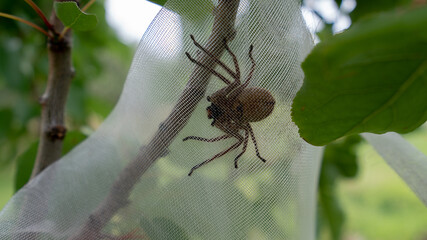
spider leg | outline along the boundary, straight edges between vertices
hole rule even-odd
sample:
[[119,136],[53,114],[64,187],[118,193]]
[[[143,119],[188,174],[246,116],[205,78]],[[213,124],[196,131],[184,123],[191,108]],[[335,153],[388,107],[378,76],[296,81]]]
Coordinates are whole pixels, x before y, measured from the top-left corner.
[[231,82],[222,75],[216,71],[212,68],[205,65],[199,62],[193,58],[191,56],[187,51],[186,54],[187,58],[188,57],[190,61],[208,70],[213,74],[219,78],[225,83],[228,85],[232,84],[231,83]]
[[244,140],[242,152],[234,159],[235,168],[238,168],[238,160],[245,152],[247,148],[248,140],[248,132],[246,129],[245,134],[245,138]]
[[265,159],[261,157],[259,152],[257,143],[255,137],[254,133],[250,125],[248,124],[247,123],[247,128],[251,136],[252,141],[253,141],[255,148],[257,157],[264,162],[266,162],[266,160]]
[[240,83],[240,69],[238,63],[237,57],[236,56],[230,49],[227,43],[227,39],[225,38],[224,37],[224,42],[225,48],[231,56],[232,56],[235,68],[236,74],[235,82],[236,81],[238,81],[239,85]]
[[253,45],[251,45],[249,49],[249,57],[252,63],[251,69],[244,83],[244,84],[241,85],[233,89],[231,89],[229,96],[229,100],[232,101],[234,101],[248,85],[253,75],[255,68],[256,65],[252,55]]
[[250,45],[249,52],[249,57],[252,63],[252,65],[249,73],[243,85],[242,84],[242,88],[245,88],[249,83],[253,75],[255,68],[256,64],[254,59],[252,55],[253,47],[253,45]]
[[227,135],[223,135],[218,137],[207,139],[209,138],[205,138],[194,136],[189,136],[184,138],[183,141],[190,140],[188,139],[194,140],[206,142],[214,142],[226,139],[231,137],[231,135],[225,134]]
[[235,149],[241,145],[243,141],[243,139],[240,135],[240,138],[238,138],[239,141],[227,149],[215,155],[211,158],[201,163],[194,166],[189,173],[188,176],[191,176],[194,171],[204,165],[212,161],[213,160],[222,156],[234,149]]
[[216,57],[209,51],[199,44],[195,39],[193,35],[190,35],[190,36],[193,41],[195,45],[196,46],[204,52],[209,56],[218,64],[222,67],[235,79],[237,78],[237,74],[235,73],[229,68],[221,61]]

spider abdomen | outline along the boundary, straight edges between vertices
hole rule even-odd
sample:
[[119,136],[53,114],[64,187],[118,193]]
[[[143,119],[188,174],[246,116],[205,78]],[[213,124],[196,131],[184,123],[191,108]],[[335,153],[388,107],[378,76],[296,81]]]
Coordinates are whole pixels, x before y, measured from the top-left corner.
[[242,93],[238,96],[235,107],[235,111],[240,112],[242,119],[242,121],[247,122],[255,122],[260,121],[264,119],[270,115],[274,108],[275,102],[274,98],[270,92],[262,88],[254,87],[250,87],[243,89]]

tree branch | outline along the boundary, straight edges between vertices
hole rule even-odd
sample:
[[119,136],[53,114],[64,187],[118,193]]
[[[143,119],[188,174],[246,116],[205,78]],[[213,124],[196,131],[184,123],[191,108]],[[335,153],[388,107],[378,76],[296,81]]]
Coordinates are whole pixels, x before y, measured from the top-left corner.
[[45,30],[39,26],[29,21],[19,17],[9,14],[1,12],[0,13],[0,17],[4,17],[7,18],[24,23],[32,27],[42,33],[48,37],[51,37],[51,34],[50,34]]
[[[199,102],[203,97],[205,93],[211,72],[208,70],[199,66],[195,66],[188,82],[178,101],[170,114],[167,118],[160,126],[153,138],[147,145],[142,147],[135,158],[124,168],[112,186],[109,194],[93,213],[89,217],[81,229],[68,239],[72,240],[95,239],[101,236],[101,230],[110,220],[116,213],[120,209],[126,206],[129,202],[128,198],[133,188],[147,169],[160,157],[167,152],[168,147],[176,136],[184,127]],[[224,38],[230,40],[234,38],[235,33],[234,26],[239,0],[220,0],[215,12],[213,28],[206,47],[215,57],[220,57],[225,49]],[[198,61],[213,68],[216,63],[206,55],[202,55]]]
[[[49,67],[48,80],[45,92],[40,99],[40,103],[42,107],[40,140],[36,160],[31,177],[33,178],[48,166],[61,157],[63,141],[66,133],[66,129],[64,123],[64,117],[65,105],[69,90],[70,84],[74,74],[72,67],[71,56],[71,32],[59,40],[57,35],[48,39],[48,51]],[[55,13],[52,13],[51,22],[56,32],[61,32],[64,27],[60,20],[57,18]]]
[[40,8],[31,0],[24,0],[26,3],[30,5],[33,9],[40,17],[44,23],[50,31],[54,32],[54,28],[52,24],[48,21],[46,17]]

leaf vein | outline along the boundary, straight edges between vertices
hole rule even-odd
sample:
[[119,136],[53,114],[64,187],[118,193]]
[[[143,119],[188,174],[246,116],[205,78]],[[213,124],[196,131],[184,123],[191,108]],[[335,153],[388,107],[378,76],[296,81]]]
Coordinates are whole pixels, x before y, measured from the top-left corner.
[[427,70],[427,60],[424,60],[419,66],[402,85],[398,89],[395,94],[394,94],[380,107],[376,109],[365,117],[360,121],[353,126],[352,128],[347,131],[346,131],[344,135],[347,135],[352,132],[358,127],[364,124],[378,114],[383,111],[397,101],[398,98],[414,83],[418,76],[420,76],[423,72]]

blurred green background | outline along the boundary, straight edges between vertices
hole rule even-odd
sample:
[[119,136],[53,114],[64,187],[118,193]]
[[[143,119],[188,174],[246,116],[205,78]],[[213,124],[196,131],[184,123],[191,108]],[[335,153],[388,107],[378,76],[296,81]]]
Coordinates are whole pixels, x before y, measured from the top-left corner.
[[[376,240],[423,240],[427,239],[427,208],[417,197],[412,191],[375,151],[368,143],[363,142],[356,147],[358,171],[354,178],[340,179],[335,181],[337,201],[334,206],[338,208],[343,212],[342,239],[349,240],[369,239]],[[405,139],[412,143],[418,149],[425,154],[427,154],[427,126],[423,125],[417,131],[404,135]],[[324,218],[318,216],[319,234],[319,239],[333,239],[330,228],[324,223]],[[319,203],[318,215],[323,216],[322,209]]]
[[[5,18],[0,18],[0,137],[0,172],[1,184],[5,189],[18,188],[24,184],[28,175],[31,171],[32,163],[27,159],[34,159],[38,139],[40,115],[41,110],[38,100],[45,90],[48,69],[47,44],[45,36],[32,28],[22,23]],[[90,7],[90,12],[97,15],[99,22],[95,30],[87,32],[74,32],[72,59],[76,74],[72,81],[66,107],[67,138],[64,143],[64,153],[80,142],[97,127],[113,108],[118,99],[131,62],[135,45],[126,45],[119,40],[116,33],[107,23],[105,16],[104,1],[98,1]],[[33,22],[38,25],[44,27],[43,22],[31,7],[25,1],[0,1],[0,12],[12,14]],[[50,16],[52,9],[52,0],[42,0],[35,2],[46,15]],[[1,203],[11,196],[11,192],[3,193]]]
[[[361,239],[390,240],[423,240],[427,239],[427,209],[414,194],[374,151],[367,143],[354,140],[339,140],[329,153],[330,161],[325,161],[322,172],[321,189],[319,196],[318,239],[336,239],[357,240]],[[45,36],[25,25],[5,18],[0,18],[0,186],[0,209],[4,206],[13,194],[16,188],[23,184],[18,176],[31,168],[27,163],[20,161],[22,155],[28,156],[35,155],[35,148],[38,139],[40,107],[38,101],[45,88],[48,67]],[[76,75],[72,82],[67,105],[67,125],[69,132],[65,144],[65,153],[97,128],[112,109],[119,96],[136,47],[135,43],[128,45],[120,41],[115,31],[106,23],[104,1],[97,1],[88,11],[97,15],[99,23],[94,31],[74,34],[73,49],[73,64],[76,70]],[[365,0],[358,0],[355,10],[348,6],[352,1],[305,0],[303,5],[314,12],[320,22],[315,29],[320,40],[329,37],[337,29],[338,19],[330,20],[322,12],[319,4],[326,2],[334,5],[339,14],[354,22],[363,16],[409,5],[411,1],[394,1],[382,0],[375,3]],[[16,15],[41,25],[41,21],[31,8],[23,1],[10,1],[0,0],[0,11]],[[409,141],[427,155],[427,126],[424,125],[417,130],[404,136]],[[51,11],[52,0],[41,0],[36,2],[48,16]],[[344,157],[337,161],[336,152],[345,151]],[[335,168],[341,169],[339,174],[328,171]],[[17,165],[22,166],[17,176]],[[162,4],[165,1],[153,1]]]

